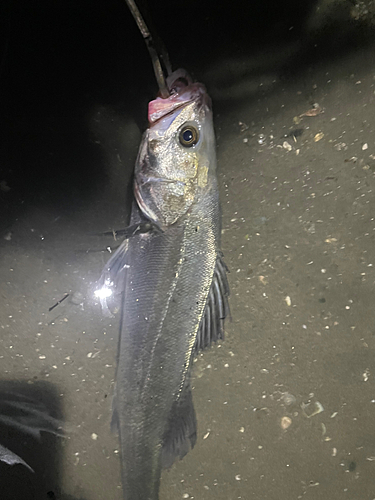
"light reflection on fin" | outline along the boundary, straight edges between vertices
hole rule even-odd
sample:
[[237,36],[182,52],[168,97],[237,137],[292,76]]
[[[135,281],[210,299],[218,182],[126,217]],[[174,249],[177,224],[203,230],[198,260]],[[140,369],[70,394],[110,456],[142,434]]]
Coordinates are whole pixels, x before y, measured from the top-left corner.
[[2,461],[10,465],[22,464],[32,472],[34,472],[34,471],[23,459],[13,452],[0,444],[0,461]]

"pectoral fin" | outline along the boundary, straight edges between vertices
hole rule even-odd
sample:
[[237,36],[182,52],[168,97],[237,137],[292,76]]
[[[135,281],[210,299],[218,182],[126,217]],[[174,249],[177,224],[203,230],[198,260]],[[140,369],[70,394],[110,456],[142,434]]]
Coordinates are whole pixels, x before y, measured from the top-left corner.
[[159,233],[163,231],[154,223],[149,221],[142,222],[131,225],[126,228],[120,230],[110,231],[102,233],[105,236],[112,236],[116,239],[118,237],[122,237],[128,239],[139,234],[143,234],[151,232],[155,232]]

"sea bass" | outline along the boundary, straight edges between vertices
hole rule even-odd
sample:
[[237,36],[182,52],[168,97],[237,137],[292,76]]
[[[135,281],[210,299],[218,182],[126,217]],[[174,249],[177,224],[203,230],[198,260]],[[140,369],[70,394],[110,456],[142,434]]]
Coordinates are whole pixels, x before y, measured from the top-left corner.
[[177,457],[181,458],[194,446],[196,439],[196,418],[192,400],[190,377],[192,358],[197,350],[210,346],[213,341],[223,337],[223,322],[228,313],[228,284],[220,247],[220,211],[216,167],[215,139],[210,99],[203,84],[193,83],[186,71],[178,70],[166,79],[171,95],[166,99],[159,98],[149,103],[149,126],[142,139],[135,168],[134,183],[134,200],[131,217],[132,235],[123,243],[107,264],[101,280],[107,284],[122,282],[123,298],[114,407],[114,420],[119,432],[124,500],[157,500],[162,468],[171,466]]
[[33,472],[33,470],[21,457],[1,444],[2,438],[7,436],[9,427],[18,432],[18,440],[22,435],[27,435],[39,440],[41,439],[41,431],[64,437],[63,423],[55,418],[51,416],[48,408],[41,402],[30,396],[10,390],[0,390],[0,461],[9,465],[22,464]]

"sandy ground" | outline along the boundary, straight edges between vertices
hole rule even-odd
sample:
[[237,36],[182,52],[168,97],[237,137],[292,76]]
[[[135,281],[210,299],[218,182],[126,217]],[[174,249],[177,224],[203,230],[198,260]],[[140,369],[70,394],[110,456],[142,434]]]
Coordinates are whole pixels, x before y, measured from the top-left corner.
[[[223,14],[217,7],[204,25],[204,15],[192,39],[184,37],[183,47],[176,45],[182,27],[171,24],[164,37],[175,63],[185,65],[206,83],[214,102],[223,221],[222,246],[230,272],[232,322],[227,323],[225,342],[198,356],[194,368],[194,399],[198,420],[198,442],[193,451],[163,474],[160,499],[234,500],[239,499],[374,499],[375,435],[375,342],[373,336],[375,210],[373,196],[375,185],[375,142],[374,137],[375,61],[371,19],[358,8],[356,15],[341,1],[341,14],[314,33],[321,19],[311,16],[301,24],[298,37],[275,35],[290,31],[291,7],[280,24],[262,10],[262,27],[245,47],[233,30],[221,44],[222,31],[206,42],[215,55],[197,54],[196,48],[205,46],[200,36],[208,25],[211,36]],[[119,319],[104,319],[93,295],[95,284],[115,242],[94,233],[126,227],[130,197],[128,186],[146,116],[146,104],[155,91],[148,56],[129,17],[124,32],[109,36],[109,25],[115,33],[127,11],[113,8],[101,33],[101,9],[88,21],[84,35],[76,35],[86,20],[82,15],[67,32],[67,10],[61,6],[62,28],[49,11],[49,27],[37,32],[31,28],[34,12],[14,12],[4,80],[12,100],[2,100],[2,109],[11,122],[4,139],[7,145],[0,195],[2,206],[0,252],[0,346],[1,380],[23,390],[35,390],[68,425],[69,434],[66,439],[43,436],[41,443],[25,440],[15,442],[18,451],[35,468],[36,476],[27,473],[21,499],[97,500],[121,498],[117,436],[110,433],[111,408]],[[7,486],[16,488],[25,473],[19,465],[6,475]],[[133,39],[137,40],[127,55],[127,72],[119,69],[119,55]],[[68,37],[62,49],[46,42]],[[12,33],[24,32],[28,25],[23,43]],[[114,52],[112,62],[107,64],[105,55]],[[230,18],[240,22],[240,10]]]

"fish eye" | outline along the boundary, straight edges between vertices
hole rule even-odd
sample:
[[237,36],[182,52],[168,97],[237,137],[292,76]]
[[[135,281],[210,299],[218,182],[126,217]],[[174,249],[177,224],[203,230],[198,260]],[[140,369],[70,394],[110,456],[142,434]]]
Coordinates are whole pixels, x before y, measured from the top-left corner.
[[198,129],[194,126],[190,124],[188,125],[183,126],[180,132],[179,137],[180,144],[185,147],[191,147],[197,144],[197,143],[199,139],[199,133]]

